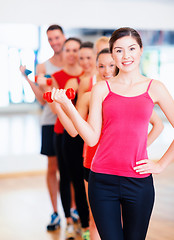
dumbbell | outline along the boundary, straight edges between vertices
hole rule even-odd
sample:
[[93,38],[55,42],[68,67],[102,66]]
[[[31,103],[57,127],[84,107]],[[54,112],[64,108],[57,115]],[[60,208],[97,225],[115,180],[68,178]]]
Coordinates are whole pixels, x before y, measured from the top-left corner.
[[[48,86],[51,86],[52,84],[52,80],[51,75],[46,74],[46,75],[43,76],[48,79],[46,81]],[[37,83],[38,76],[35,76],[35,83]]]
[[25,69],[24,73],[27,77],[31,72],[32,74],[32,71],[27,69]]
[[[51,75],[46,74],[46,75],[43,76],[47,78],[47,82],[46,80],[48,86],[51,86],[52,84],[52,80]],[[32,74],[32,71],[28,69],[25,69],[24,73],[27,77],[31,72]],[[35,76],[35,83],[37,83],[37,80],[38,76]]]
[[[65,93],[66,93],[67,97],[71,100],[73,100],[75,97],[75,93],[74,89],[70,88],[68,88]],[[43,99],[50,103],[54,102],[53,101],[51,97],[52,93],[53,92],[45,92],[43,95]]]

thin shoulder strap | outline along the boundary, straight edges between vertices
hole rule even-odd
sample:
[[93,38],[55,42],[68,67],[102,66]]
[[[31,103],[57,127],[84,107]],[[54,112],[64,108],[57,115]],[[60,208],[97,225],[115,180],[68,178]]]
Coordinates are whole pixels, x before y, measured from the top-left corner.
[[152,78],[148,86],[147,91],[148,92],[150,87],[153,80]]
[[78,75],[77,80],[78,85],[80,82],[80,77]]
[[108,85],[109,92],[111,92],[111,91],[108,81],[106,81],[107,87]]
[[91,90],[93,86],[93,80],[91,76],[89,83],[89,86],[88,91],[92,91]]

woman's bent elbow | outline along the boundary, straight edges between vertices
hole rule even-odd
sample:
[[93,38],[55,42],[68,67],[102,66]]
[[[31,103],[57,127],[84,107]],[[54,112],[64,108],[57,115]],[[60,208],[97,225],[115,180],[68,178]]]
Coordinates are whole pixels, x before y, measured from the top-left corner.
[[93,139],[85,141],[86,143],[89,147],[93,147],[99,142],[97,140]]
[[68,131],[67,129],[68,134],[72,137],[75,138],[78,134],[78,133],[74,131],[75,132],[71,131]]

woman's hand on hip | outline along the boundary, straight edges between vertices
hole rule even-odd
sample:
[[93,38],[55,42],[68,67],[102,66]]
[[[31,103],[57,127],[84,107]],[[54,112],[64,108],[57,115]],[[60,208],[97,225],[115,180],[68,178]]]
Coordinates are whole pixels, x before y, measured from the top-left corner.
[[149,174],[147,173],[153,174],[157,174],[162,172],[162,168],[159,162],[158,161],[154,161],[149,159],[144,159],[136,162],[136,166],[133,168],[137,173],[142,174]]

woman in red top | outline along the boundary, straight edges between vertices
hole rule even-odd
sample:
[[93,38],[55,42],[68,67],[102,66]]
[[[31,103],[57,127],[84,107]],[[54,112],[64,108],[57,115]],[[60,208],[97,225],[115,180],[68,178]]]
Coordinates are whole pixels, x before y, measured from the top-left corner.
[[[100,236],[102,240],[145,240],[151,214],[154,202],[154,189],[152,175],[160,173],[174,160],[174,140],[171,144],[163,156],[157,161],[153,161],[147,157],[147,144],[148,126],[154,105],[158,104],[174,128],[174,101],[164,85],[159,81],[150,79],[140,74],[139,68],[141,56],[143,52],[143,48],[141,38],[137,31],[131,28],[121,28],[114,31],[110,39],[110,48],[114,60],[118,69],[117,75],[106,82],[102,81],[98,83],[93,87],[92,92],[88,122],[82,119],[80,115],[66,96],[65,91],[57,92],[55,98],[63,107],[71,119],[78,132],[89,146],[94,146],[100,140],[98,148],[93,159],[89,181],[89,198],[92,211]],[[121,222],[122,215],[123,225]]]

